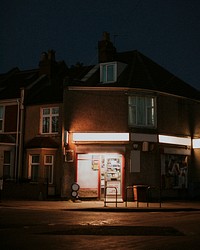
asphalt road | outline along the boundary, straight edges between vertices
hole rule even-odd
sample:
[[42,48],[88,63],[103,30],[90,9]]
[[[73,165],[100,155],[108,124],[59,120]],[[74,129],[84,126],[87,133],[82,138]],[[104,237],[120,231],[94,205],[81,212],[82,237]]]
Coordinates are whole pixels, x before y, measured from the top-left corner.
[[200,211],[150,212],[109,212],[75,211],[70,211],[63,209],[56,210],[42,209],[35,209],[11,207],[0,207],[0,249],[3,250],[35,250],[52,249],[56,250],[63,249],[71,250],[88,249],[106,249],[142,249],[149,250],[154,249],[159,250],[178,249],[185,250],[183,249],[191,250],[200,249]]

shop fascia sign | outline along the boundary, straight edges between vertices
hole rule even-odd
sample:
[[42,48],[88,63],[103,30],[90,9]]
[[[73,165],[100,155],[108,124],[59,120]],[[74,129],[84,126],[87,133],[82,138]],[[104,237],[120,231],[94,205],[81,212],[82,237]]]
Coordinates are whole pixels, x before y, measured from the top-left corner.
[[[129,133],[111,133],[105,132],[107,133],[90,133],[85,132],[81,133],[77,132],[74,132],[72,136],[73,143],[74,142],[128,142],[129,140]],[[162,135],[158,135],[158,139],[159,143],[163,143],[170,144],[186,146],[196,148],[200,148],[200,138],[194,139],[192,139],[188,137],[181,137]]]
[[191,139],[190,137],[180,137],[172,136],[162,135],[158,135],[159,143],[173,144],[178,145],[186,146],[191,147],[195,149],[200,148],[200,138]]
[[85,133],[75,133],[77,132],[73,133],[72,140],[75,142],[119,142],[123,141],[124,142],[128,142],[129,140],[129,133]]
[[162,135],[158,135],[159,143],[173,144],[178,145],[187,146],[191,146],[191,138],[180,137],[172,136]]

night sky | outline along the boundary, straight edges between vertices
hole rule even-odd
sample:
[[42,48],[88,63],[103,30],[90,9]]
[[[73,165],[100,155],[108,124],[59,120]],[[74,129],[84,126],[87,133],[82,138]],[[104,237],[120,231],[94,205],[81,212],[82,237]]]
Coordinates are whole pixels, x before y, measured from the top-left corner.
[[84,0],[1,0],[0,9],[0,28],[1,32],[0,47],[0,73],[5,73],[15,67],[19,67],[20,70],[33,69],[38,67],[40,56],[42,52],[51,49],[56,50],[56,59],[59,61],[64,60],[68,66],[76,64],[78,62],[88,65],[97,63],[97,47],[98,41],[102,39],[102,33],[105,31],[109,32],[111,39],[116,47],[118,52],[132,50],[136,49],[184,81],[200,90],[200,0]]

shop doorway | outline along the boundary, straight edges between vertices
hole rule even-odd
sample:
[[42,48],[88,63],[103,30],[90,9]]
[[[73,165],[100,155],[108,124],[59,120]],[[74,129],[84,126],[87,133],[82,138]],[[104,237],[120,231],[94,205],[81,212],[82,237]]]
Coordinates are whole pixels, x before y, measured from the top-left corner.
[[118,198],[122,198],[122,193],[123,187],[122,189],[123,171],[123,155],[116,153],[107,154],[109,153],[102,154],[94,153],[90,153],[86,154],[77,154],[77,182],[80,186],[80,190],[79,193],[80,197],[96,197],[102,199],[104,196],[105,187],[111,186],[116,188],[107,188],[107,196],[111,197],[115,196],[117,191]]

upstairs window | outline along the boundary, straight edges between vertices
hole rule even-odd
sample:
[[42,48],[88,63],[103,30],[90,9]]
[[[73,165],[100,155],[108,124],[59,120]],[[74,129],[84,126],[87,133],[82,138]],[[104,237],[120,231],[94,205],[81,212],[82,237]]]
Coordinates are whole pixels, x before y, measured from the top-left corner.
[[4,117],[4,106],[0,106],[0,131],[3,131],[3,125],[4,121],[3,123]]
[[147,96],[129,96],[128,107],[129,105],[129,124],[130,126],[143,127],[155,127],[156,125],[156,116],[155,101],[155,97]]
[[100,82],[105,83],[115,82],[117,78],[117,64],[115,63],[105,63],[100,65]]
[[41,129],[43,134],[58,133],[59,121],[59,108],[57,107],[53,107],[49,108],[43,108],[42,111],[42,129]]

